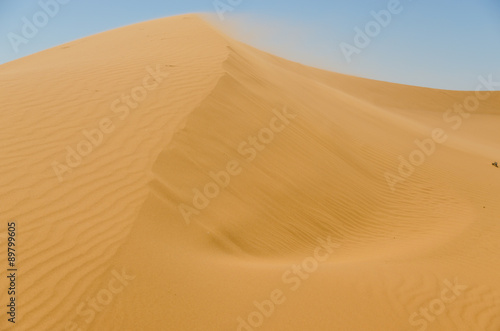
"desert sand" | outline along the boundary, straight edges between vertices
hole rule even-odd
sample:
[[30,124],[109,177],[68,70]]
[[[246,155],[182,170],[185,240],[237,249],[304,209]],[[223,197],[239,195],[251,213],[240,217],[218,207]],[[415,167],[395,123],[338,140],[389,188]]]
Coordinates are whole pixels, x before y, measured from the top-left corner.
[[[230,38],[197,15],[184,15],[136,24],[77,40],[0,66],[0,174],[0,200],[2,259],[6,256],[7,222],[17,222],[17,316],[13,325],[3,309],[0,330],[291,330],[303,331],[500,330],[500,170],[490,163],[500,160],[500,92],[462,92],[415,87],[353,77],[304,66],[261,51]],[[7,282],[1,281],[2,308],[7,304]],[[485,72],[478,85],[490,78]]]

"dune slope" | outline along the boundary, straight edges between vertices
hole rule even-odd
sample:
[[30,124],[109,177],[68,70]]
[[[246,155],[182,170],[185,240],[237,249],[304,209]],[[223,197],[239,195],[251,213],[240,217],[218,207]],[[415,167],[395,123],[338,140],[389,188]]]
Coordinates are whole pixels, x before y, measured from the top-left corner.
[[[19,273],[21,281],[17,330],[433,330],[500,330],[500,300],[498,252],[500,245],[500,170],[490,164],[500,159],[499,92],[460,92],[428,89],[369,80],[332,73],[284,60],[230,39],[197,16],[185,15],[137,24],[88,37],[0,66],[0,97],[1,213],[3,220],[15,220],[18,225]],[[455,284],[452,297],[442,297],[443,290]],[[258,306],[268,299],[275,302],[260,312]],[[13,328],[2,318],[0,329]]]

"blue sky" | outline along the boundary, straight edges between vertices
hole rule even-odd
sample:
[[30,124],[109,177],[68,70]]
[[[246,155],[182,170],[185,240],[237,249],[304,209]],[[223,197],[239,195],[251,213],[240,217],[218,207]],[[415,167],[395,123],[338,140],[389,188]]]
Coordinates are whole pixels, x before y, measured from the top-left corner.
[[[214,0],[63,0],[68,4],[60,4],[58,13],[48,19],[47,24],[39,28],[37,33],[26,39],[22,32],[23,17],[33,24],[33,16],[42,10],[38,0],[0,0],[0,64],[73,40],[114,28],[152,19],[192,12],[213,13],[213,22],[224,28],[227,33],[236,38],[259,48],[283,57],[309,65],[334,71],[369,78],[420,86],[449,89],[470,90],[476,88],[478,76],[492,74],[500,82],[500,0],[495,0],[265,0],[216,0],[231,9],[223,14],[224,20],[220,20],[214,7]],[[373,18],[372,12],[378,13],[382,10],[390,15],[390,23],[384,15],[383,26]],[[359,39],[365,43],[355,43],[356,27],[366,37]],[[13,47],[13,34],[25,40]],[[345,56],[340,46],[352,51],[350,56]],[[58,0],[39,0],[44,3]]]

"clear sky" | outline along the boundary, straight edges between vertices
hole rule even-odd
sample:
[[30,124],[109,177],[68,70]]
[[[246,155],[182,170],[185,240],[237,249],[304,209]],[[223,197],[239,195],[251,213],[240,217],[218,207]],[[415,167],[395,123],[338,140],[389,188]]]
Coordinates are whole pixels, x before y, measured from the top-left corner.
[[[500,0],[275,0],[0,0],[0,64],[67,42],[110,29],[152,19],[193,12],[213,13],[213,22],[224,27],[231,36],[264,50],[289,59],[313,66],[352,75],[407,84],[438,88],[468,90],[476,88],[478,75],[491,75],[500,82]],[[68,2],[60,5],[57,11],[51,6],[47,7],[52,16],[42,13],[42,4],[55,1]],[[227,10],[221,17],[216,12],[214,2]],[[36,32],[24,26],[35,23]],[[371,12],[380,14],[377,21]]]

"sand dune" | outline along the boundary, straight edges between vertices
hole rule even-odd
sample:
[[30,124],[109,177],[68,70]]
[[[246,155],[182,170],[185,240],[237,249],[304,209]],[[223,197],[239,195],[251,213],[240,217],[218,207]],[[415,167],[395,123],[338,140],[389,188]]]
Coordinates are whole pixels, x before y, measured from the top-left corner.
[[[232,40],[196,15],[185,15],[132,25],[81,39],[0,66],[1,91],[0,170],[0,213],[3,221],[15,220],[18,228],[19,286],[16,330],[474,330],[500,330],[500,284],[498,252],[500,248],[500,170],[490,164],[500,160],[500,92],[462,92],[429,89],[350,77],[293,63]],[[1,330],[15,329],[4,317],[0,322]],[[487,73],[477,83],[488,91]],[[2,243],[7,235],[2,227]]]

